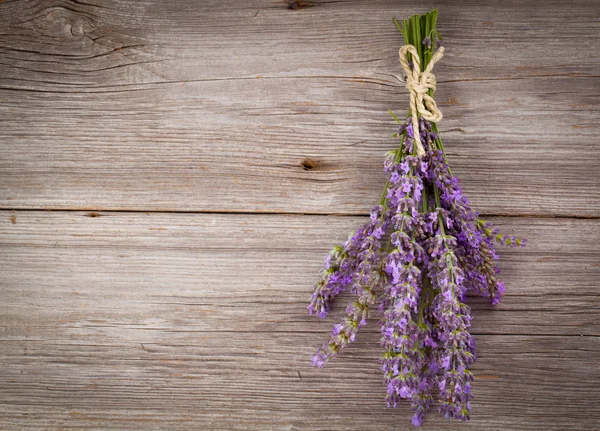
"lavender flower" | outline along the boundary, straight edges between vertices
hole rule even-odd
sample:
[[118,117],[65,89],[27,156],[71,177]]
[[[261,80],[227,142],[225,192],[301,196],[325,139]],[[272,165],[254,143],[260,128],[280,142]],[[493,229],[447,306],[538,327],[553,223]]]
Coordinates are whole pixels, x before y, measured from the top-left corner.
[[393,408],[403,399],[410,399],[413,412],[412,424],[419,426],[433,402],[433,391],[439,389],[440,411],[446,418],[469,419],[471,407],[471,387],[473,376],[469,368],[476,358],[474,341],[469,332],[471,318],[470,309],[465,302],[468,292],[489,297],[494,305],[498,303],[505,287],[498,278],[494,245],[523,246],[526,242],[519,238],[503,235],[488,222],[482,221],[470,205],[460,186],[459,180],[451,174],[442,150],[438,148],[439,137],[431,123],[420,119],[418,134],[428,150],[424,156],[415,156],[413,125],[411,118],[399,125],[398,135],[403,143],[399,149],[388,153],[384,165],[388,184],[381,204],[372,208],[370,220],[354,232],[342,246],[335,247],[327,256],[321,278],[317,283],[308,308],[311,313],[325,318],[334,297],[348,288],[358,298],[346,308],[347,316],[334,326],[330,337],[313,357],[312,364],[321,368],[350,343],[355,341],[358,330],[367,323],[367,319],[376,304],[381,314],[381,344],[384,350],[381,360],[387,390],[386,403]]
[[[439,394],[440,411],[446,419],[468,420],[471,412],[471,386],[474,378],[469,368],[476,359],[475,342],[469,331],[471,323],[471,309],[466,303],[468,295],[478,295],[489,298],[493,305],[500,301],[505,289],[495,262],[498,258],[495,245],[514,247],[525,246],[526,240],[503,234],[473,210],[458,181],[448,166],[436,125],[419,117],[428,114],[417,110],[413,124],[412,112],[407,120],[402,122],[392,113],[398,124],[399,149],[387,153],[384,166],[387,182],[380,204],[372,208],[370,220],[354,232],[342,246],[335,247],[327,256],[321,277],[316,285],[308,307],[310,313],[325,317],[332,301],[341,291],[348,290],[358,298],[346,307],[347,316],[334,326],[329,338],[313,357],[313,365],[322,367],[348,345],[356,340],[358,329],[365,325],[375,306],[379,310],[382,354],[380,362],[387,391],[385,399],[389,407],[395,407],[404,399],[411,400],[412,424],[419,427],[434,401],[434,394]],[[415,16],[400,25],[407,44],[414,45],[406,73],[418,74],[414,67],[426,68],[433,44],[443,45],[441,38],[435,29],[437,10],[423,16]],[[416,97],[414,88],[410,87],[413,106]],[[416,57],[419,50],[423,53],[422,64]],[[431,98],[434,87],[429,86],[429,94]]]
[[335,325],[329,341],[325,343],[313,358],[313,365],[321,367],[332,358],[348,344],[354,341],[358,329],[366,324],[366,320],[369,315],[370,308],[376,301],[376,290],[381,281],[379,270],[381,255],[380,251],[381,245],[380,241],[386,230],[388,222],[384,216],[384,207],[377,206],[372,209],[370,221],[355,232],[342,247],[334,248],[326,258],[324,271],[321,280],[317,283],[308,308],[310,313],[325,317],[330,307],[330,300],[351,284],[351,291],[358,296],[358,300],[348,305],[347,310],[348,316],[339,324]]

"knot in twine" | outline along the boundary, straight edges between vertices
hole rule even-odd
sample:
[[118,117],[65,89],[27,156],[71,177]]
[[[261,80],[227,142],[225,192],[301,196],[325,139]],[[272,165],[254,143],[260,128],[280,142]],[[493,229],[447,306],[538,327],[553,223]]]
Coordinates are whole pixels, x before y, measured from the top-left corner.
[[[421,142],[418,119],[419,114],[424,119],[433,122],[439,122],[443,117],[434,100],[428,93],[430,89],[435,91],[436,87],[436,79],[432,71],[434,64],[443,57],[444,49],[442,45],[432,57],[429,63],[423,72],[421,72],[420,65],[420,59],[416,49],[412,44],[408,44],[401,47],[399,51],[400,62],[406,76],[406,87],[410,93],[410,107],[412,116],[413,134],[417,155],[421,156],[425,154],[424,148]],[[408,65],[407,54],[411,54],[413,66],[412,68]]]

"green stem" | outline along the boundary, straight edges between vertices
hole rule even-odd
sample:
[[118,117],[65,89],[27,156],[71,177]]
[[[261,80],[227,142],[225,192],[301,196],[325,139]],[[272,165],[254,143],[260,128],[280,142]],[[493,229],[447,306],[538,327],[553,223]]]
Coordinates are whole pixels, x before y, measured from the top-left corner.
[[402,35],[403,32],[403,29],[400,24],[395,17],[394,19],[393,17],[393,21],[396,26]]

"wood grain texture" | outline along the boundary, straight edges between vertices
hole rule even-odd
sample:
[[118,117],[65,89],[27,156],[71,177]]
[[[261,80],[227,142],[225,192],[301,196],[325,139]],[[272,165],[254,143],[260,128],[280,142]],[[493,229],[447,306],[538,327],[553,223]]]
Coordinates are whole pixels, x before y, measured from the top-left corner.
[[[0,430],[402,430],[410,428],[409,407],[385,408],[376,319],[336,361],[324,369],[311,368],[309,359],[341,314],[350,295],[342,295],[325,322],[307,315],[306,306],[325,253],[361,223],[383,187],[382,155],[396,146],[389,107],[401,116],[409,104],[396,53],[402,41],[390,19],[424,12],[423,6],[406,0],[314,1],[0,0],[0,332]],[[505,431],[544,430],[597,430],[600,422],[600,249],[599,97],[600,93],[600,9],[594,0],[440,1],[439,27],[448,51],[435,70],[439,83],[436,97],[445,119],[439,124],[450,162],[475,207],[505,231],[523,234],[530,242],[526,249],[502,250],[500,265],[509,293],[496,308],[480,298],[470,298],[478,356],[472,421],[466,424],[445,421],[432,411],[423,429]]]
[[[382,154],[396,146],[389,107],[401,114],[408,106],[406,91],[395,75],[400,73],[396,52],[402,41],[390,19],[424,11],[409,1],[302,1],[294,11],[286,1],[179,1],[101,1],[34,0],[0,2],[0,146],[0,208],[122,209],[131,210],[321,213],[364,214],[383,187]],[[436,68],[439,83],[436,98],[445,116],[440,126],[453,169],[460,176],[475,207],[487,214],[524,214],[596,217],[600,215],[599,130],[600,11],[595,1],[520,1],[504,6],[495,1],[459,2],[444,0],[436,4],[440,11],[439,29],[446,41],[447,54]],[[302,165],[306,157],[316,162],[309,171]]]
[[[408,428],[409,408],[386,409],[383,400],[385,390],[377,361],[378,339],[375,319],[337,361],[322,370],[312,368],[308,360],[341,314],[348,296],[339,299],[330,317],[323,322],[308,315],[305,308],[325,253],[366,217],[280,215],[186,214],[43,211],[1,211],[0,216],[0,302],[0,429],[13,430],[120,429],[180,430],[199,429],[375,430]],[[470,424],[446,422],[435,412],[428,416],[424,429],[529,430],[596,430],[600,414],[598,403],[600,319],[598,220],[498,218],[491,220],[506,231],[522,231],[532,241],[529,248],[503,250],[501,263],[509,293],[497,308],[473,297],[474,327],[479,359],[473,368],[476,376],[474,412]]]

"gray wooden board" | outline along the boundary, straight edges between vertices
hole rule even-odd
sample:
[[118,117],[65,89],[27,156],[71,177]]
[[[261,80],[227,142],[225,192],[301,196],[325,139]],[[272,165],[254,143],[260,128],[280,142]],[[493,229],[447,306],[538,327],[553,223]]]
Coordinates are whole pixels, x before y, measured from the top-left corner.
[[[402,41],[390,17],[402,18],[424,10],[413,2],[373,1],[304,1],[293,11],[285,1],[131,2],[113,1],[7,1],[0,3],[0,142],[0,208],[126,209],[131,210],[338,213],[363,214],[375,203],[384,181],[381,169],[384,153],[398,144],[391,136],[396,126],[387,110],[392,107],[401,117],[407,108],[407,92],[395,75],[401,75],[396,52]],[[600,204],[598,127],[600,9],[595,1],[519,1],[505,6],[495,1],[439,2],[439,29],[446,41],[447,55],[436,67],[439,85],[436,97],[445,116],[440,126],[452,165],[477,209],[487,214],[517,214],[599,216]],[[306,171],[302,164],[308,157],[315,168]]]
[[[406,429],[410,420],[408,406],[388,411],[383,400],[385,390],[378,362],[377,315],[339,359],[322,370],[310,366],[310,355],[324,341],[333,323],[340,318],[349,295],[342,296],[325,322],[308,315],[305,307],[325,253],[367,217],[341,216],[135,213],[55,211],[0,211],[0,259],[2,263],[0,327],[0,429]],[[470,424],[447,423],[435,411],[427,418],[426,429],[526,430],[596,429],[600,411],[598,406],[600,297],[596,288],[600,273],[599,220],[520,218],[492,218],[506,232],[520,232],[531,239],[529,248],[500,250],[508,293],[497,308],[478,298],[471,298],[479,359],[473,368],[476,378],[473,418]]]
[[[402,117],[408,102],[396,55],[402,40],[390,20],[426,11],[422,5],[405,1],[297,1],[241,1],[0,0],[0,209],[0,381],[0,430],[301,430],[391,430],[411,428],[409,407],[386,409],[378,354],[377,315],[341,357],[323,370],[310,367],[310,356],[325,339],[351,297],[343,293],[325,322],[309,316],[305,308],[325,253],[362,223],[383,187],[383,154],[397,145],[389,107]],[[524,234],[531,242],[526,249],[501,250],[500,266],[509,292],[496,308],[480,298],[470,298],[478,356],[472,422],[465,424],[444,421],[434,410],[428,417],[423,429],[532,430],[599,430],[600,218],[599,121],[600,9],[594,0],[497,2],[444,0],[435,4],[448,53],[435,68],[439,84],[436,99],[445,116],[439,125],[453,171],[459,176],[474,206],[507,232]]]

